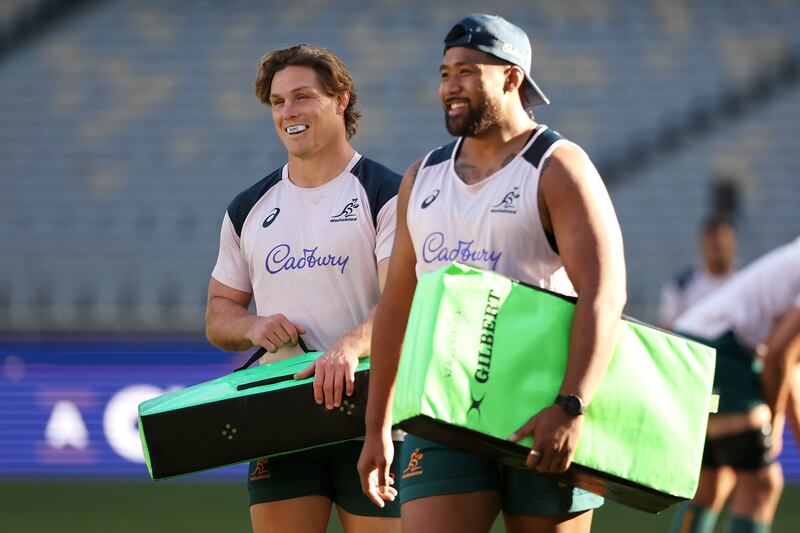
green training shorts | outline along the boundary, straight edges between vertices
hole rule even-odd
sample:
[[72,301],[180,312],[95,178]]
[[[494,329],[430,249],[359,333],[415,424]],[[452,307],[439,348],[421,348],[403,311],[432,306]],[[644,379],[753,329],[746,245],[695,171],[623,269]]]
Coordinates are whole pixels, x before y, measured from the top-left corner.
[[[399,501],[387,502],[383,509],[379,508],[362,492],[357,469],[357,465],[363,444],[363,440],[352,440],[345,442],[262,459],[250,463],[248,475],[248,492],[250,505],[290,499],[305,496],[319,495],[327,497],[350,514],[361,516],[386,517],[400,517]],[[400,442],[395,442],[395,458],[390,470],[396,479]]]
[[472,454],[451,448],[419,437],[408,434],[401,446],[399,481],[399,494],[401,504],[415,499],[432,496],[483,491],[496,491],[500,493],[502,510],[508,514],[524,516],[562,515],[599,508],[605,500],[600,496],[573,486],[560,487],[557,483],[533,471],[510,467],[486,460]]

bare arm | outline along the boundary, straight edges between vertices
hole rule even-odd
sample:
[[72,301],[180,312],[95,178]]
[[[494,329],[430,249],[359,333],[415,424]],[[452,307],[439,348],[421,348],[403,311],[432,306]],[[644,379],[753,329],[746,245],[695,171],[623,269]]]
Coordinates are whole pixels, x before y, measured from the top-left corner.
[[242,351],[254,346],[263,346],[273,353],[286,344],[297,344],[299,335],[306,332],[303,328],[292,323],[283,315],[279,314],[263,317],[250,314],[247,308],[253,295],[229,287],[212,278],[209,284],[206,317],[206,334],[209,342],[222,349],[232,351]]
[[215,279],[211,278],[208,289],[208,294],[206,314],[206,335],[210,343],[222,349],[233,351],[243,351],[253,346],[247,334],[252,325],[254,317],[248,313],[248,308],[252,295],[226,286]]
[[772,413],[774,427],[776,417],[782,416],[786,411],[789,398],[792,387],[793,371],[800,358],[800,308],[792,308],[776,322],[766,340],[758,349],[760,355],[764,356],[764,370],[762,376],[764,394]]
[[[614,350],[626,297],[625,267],[621,233],[608,193],[593,165],[581,150],[570,145],[557,148],[542,172],[539,195],[543,226],[554,234],[564,267],[578,294],[570,335],[568,362],[565,375],[558,394],[579,396],[585,404],[589,404]],[[571,417],[559,406],[551,406],[534,415],[531,420],[511,436],[511,440],[518,440],[530,433],[534,433],[534,447],[527,464],[545,472],[561,472],[568,468],[582,429],[582,416]]]
[[[363,321],[340,338],[335,344],[346,345],[348,350],[358,354],[359,359],[369,356],[376,306],[371,309]],[[377,267],[379,287],[382,292],[385,285],[390,260],[388,258],[378,262]]]
[[578,394],[588,405],[596,389],[611,357],[617,338],[623,308],[626,301],[626,273],[621,231],[611,201],[599,175],[590,161],[582,152],[571,146],[565,146],[556,150],[542,182],[542,194],[566,271],[578,295],[570,336],[569,357],[566,373],[560,389],[560,394]]
[[375,328],[381,333],[372,339],[372,355],[369,398],[366,419],[367,431],[377,432],[391,427],[391,401],[404,333],[417,280],[415,270],[416,260],[413,246],[406,222],[408,199],[419,162],[406,172],[398,192],[397,223],[392,253],[392,261],[388,271],[387,280],[383,296],[376,309]]
[[413,184],[420,162],[416,162],[405,174],[398,193],[397,222],[391,260],[383,296],[377,307],[374,324],[379,334],[372,337],[370,380],[366,418],[367,435],[358,467],[363,490],[378,507],[383,507],[383,500],[394,498],[388,496],[391,481],[388,475],[392,459],[391,425],[392,421],[391,406],[402,343],[416,284],[416,258],[407,224],[407,206]]
[[[294,375],[295,379],[305,379],[314,375],[313,390],[314,398],[317,404],[324,404],[328,410],[341,405],[343,392],[348,397],[352,395],[355,389],[355,374],[358,364],[358,360],[369,356],[375,311],[373,307],[363,321],[345,334],[339,339],[321,356],[304,369]],[[389,259],[378,261],[377,268],[379,288],[383,290],[389,263]]]
[[789,401],[787,407],[787,419],[794,434],[796,445],[800,448],[800,365],[796,365],[790,373],[792,374],[792,380]]

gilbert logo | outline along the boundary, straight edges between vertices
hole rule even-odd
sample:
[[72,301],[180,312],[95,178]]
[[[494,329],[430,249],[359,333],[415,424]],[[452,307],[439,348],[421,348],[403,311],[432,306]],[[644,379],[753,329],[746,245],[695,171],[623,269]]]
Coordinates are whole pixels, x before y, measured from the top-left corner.
[[269,227],[275,220],[280,212],[280,208],[277,207],[272,210],[264,220],[261,227],[265,228]]
[[335,222],[356,221],[357,217],[355,213],[355,209],[359,208],[358,198],[353,198],[349,203],[345,205],[345,206],[340,213],[331,217],[330,222]]
[[473,396],[471,396],[472,403],[471,404],[467,411],[467,415],[474,410],[477,414],[479,419],[481,414],[480,411],[481,404],[485,397],[485,392],[484,395],[477,399]]
[[420,463],[424,456],[424,454],[419,451],[419,448],[416,448],[412,453],[408,464],[401,477],[405,479],[423,474],[423,469]]
[[516,213],[518,208],[517,201],[520,197],[519,190],[519,186],[515,186],[512,190],[505,194],[505,196],[496,204],[492,206],[491,213]]
[[486,302],[484,307],[479,340],[479,347],[477,357],[477,362],[473,376],[474,380],[470,385],[470,398],[471,402],[466,412],[467,417],[474,410],[480,420],[481,414],[481,406],[486,396],[486,390],[485,386],[490,379],[490,375],[497,315],[500,308],[500,297],[491,288],[487,295]]
[[270,478],[271,474],[268,468],[268,458],[260,458],[257,462],[254,470],[249,479],[252,481],[256,481]]
[[438,189],[434,189],[433,193],[424,199],[421,205],[421,209],[426,209],[428,207],[435,201],[438,196],[440,192],[440,190]]

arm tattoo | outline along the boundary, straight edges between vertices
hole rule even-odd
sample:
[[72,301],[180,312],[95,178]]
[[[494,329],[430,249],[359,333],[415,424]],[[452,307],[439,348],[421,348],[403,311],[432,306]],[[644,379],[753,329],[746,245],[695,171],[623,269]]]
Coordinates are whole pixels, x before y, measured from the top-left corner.
[[552,154],[543,161],[539,174],[540,177],[544,175],[546,170],[549,166],[552,159]]

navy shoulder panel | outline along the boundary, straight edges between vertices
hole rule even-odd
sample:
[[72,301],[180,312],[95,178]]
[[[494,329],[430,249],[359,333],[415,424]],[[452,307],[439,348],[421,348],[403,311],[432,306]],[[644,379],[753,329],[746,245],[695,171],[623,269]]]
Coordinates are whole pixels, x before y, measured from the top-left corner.
[[280,181],[282,176],[282,166],[249,188],[237,195],[229,205],[227,211],[235,229],[237,235],[241,238],[241,233],[244,222],[250,212],[258,201],[266,192]]
[[673,281],[680,291],[685,290],[692,279],[695,273],[693,268],[688,268],[679,274],[674,277]]
[[453,141],[452,143],[442,146],[433,151],[427,159],[423,168],[433,166],[448,160],[452,157],[453,152],[456,145],[457,141]]
[[377,222],[378,214],[385,204],[397,195],[402,177],[401,175],[389,169],[383,165],[366,157],[362,157],[351,170],[366,191],[374,227],[377,228]]
[[543,132],[541,133],[527,150],[522,154],[524,158],[536,168],[539,169],[543,157],[546,152],[554,143],[563,138],[559,133],[549,128],[548,128]]

